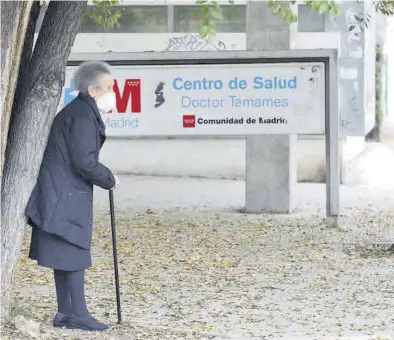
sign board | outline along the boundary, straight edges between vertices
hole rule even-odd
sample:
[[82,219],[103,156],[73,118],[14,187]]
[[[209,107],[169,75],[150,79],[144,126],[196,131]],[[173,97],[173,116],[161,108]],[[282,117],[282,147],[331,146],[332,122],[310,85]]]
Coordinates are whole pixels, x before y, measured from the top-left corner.
[[[189,52],[94,54],[71,54],[66,76],[66,84],[70,84],[75,67],[85,60],[103,60],[113,65],[116,81],[114,88],[117,98],[117,110],[102,117],[108,128],[107,134],[114,136],[139,136],[204,135],[295,134],[325,134],[326,150],[326,222],[328,226],[338,227],[339,207],[339,115],[338,56],[336,50],[316,50],[250,51],[207,52],[201,54]],[[67,104],[78,93],[71,87],[64,89],[63,104]]]
[[[107,135],[123,137],[133,136],[211,135],[300,134],[325,134],[325,70],[323,62],[293,62],[289,63],[212,64],[113,66],[115,81],[114,89],[117,100],[117,108],[113,112],[103,115]],[[76,67],[68,66],[66,74],[66,85],[61,102],[62,106],[73,100],[78,93],[73,86],[72,80]]]

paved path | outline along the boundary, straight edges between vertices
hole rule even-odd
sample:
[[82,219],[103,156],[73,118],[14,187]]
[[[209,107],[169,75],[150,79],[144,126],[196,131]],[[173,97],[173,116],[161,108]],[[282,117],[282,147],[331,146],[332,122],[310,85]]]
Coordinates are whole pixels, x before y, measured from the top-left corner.
[[[240,209],[244,208],[245,196],[245,185],[244,181],[202,179],[128,176],[120,178],[121,186],[115,193],[116,208],[125,209],[129,208],[136,209],[167,210],[173,210],[182,209],[219,211]],[[341,205],[342,209],[355,208],[365,208],[394,209],[394,181],[384,186],[373,186],[369,185],[341,186]],[[295,201],[296,211],[312,212],[325,207],[325,184],[297,184],[297,197]],[[108,206],[108,193],[98,188],[95,197],[96,207],[104,208]]]
[[[171,210],[175,209],[210,210],[231,210],[244,208],[245,198],[245,184],[243,180],[230,180],[138,176],[121,176],[121,186],[116,192],[116,208],[125,209],[129,208],[138,209]],[[341,209],[356,208],[363,208],[394,209],[394,119],[387,120],[384,130],[384,143],[368,143],[365,151],[351,163],[348,169],[348,177],[351,183],[341,187]],[[299,211],[315,211],[325,207],[325,184],[312,184],[298,183],[295,201],[295,208]],[[108,202],[107,192],[97,189],[95,202],[97,207],[108,207]]]

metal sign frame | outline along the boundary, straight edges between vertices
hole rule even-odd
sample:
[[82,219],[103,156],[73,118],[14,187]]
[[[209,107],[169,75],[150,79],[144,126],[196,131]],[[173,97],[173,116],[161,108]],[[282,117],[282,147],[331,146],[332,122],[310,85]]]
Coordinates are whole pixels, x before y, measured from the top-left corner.
[[67,66],[77,66],[84,61],[91,60],[105,61],[111,65],[123,66],[132,65],[176,65],[231,64],[243,64],[248,63],[271,64],[305,62],[323,62],[325,69],[325,132],[326,156],[326,224],[330,227],[338,227],[339,219],[340,182],[339,149],[339,127],[338,60],[337,49],[320,49],[318,50],[248,51],[232,51],[182,52],[155,52],[133,53],[75,53],[70,55]]

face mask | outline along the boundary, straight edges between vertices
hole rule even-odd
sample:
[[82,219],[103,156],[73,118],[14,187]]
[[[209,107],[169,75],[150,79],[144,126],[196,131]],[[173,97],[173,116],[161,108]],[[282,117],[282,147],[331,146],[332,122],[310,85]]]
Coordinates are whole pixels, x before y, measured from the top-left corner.
[[104,113],[108,112],[115,108],[116,104],[116,97],[114,92],[111,92],[99,98],[96,102],[99,110]]

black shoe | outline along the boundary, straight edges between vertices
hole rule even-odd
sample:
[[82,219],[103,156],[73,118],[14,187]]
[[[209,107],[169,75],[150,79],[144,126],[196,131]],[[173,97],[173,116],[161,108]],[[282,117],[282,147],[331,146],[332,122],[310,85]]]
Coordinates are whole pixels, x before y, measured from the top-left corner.
[[57,312],[53,320],[53,326],[56,327],[60,328],[63,327],[67,327],[69,322],[70,316],[64,314],[59,312]]
[[74,329],[78,329],[90,331],[104,331],[108,329],[108,325],[98,322],[94,317],[89,314],[88,315],[83,317],[79,317],[72,315],[69,319],[67,326],[69,328]]

